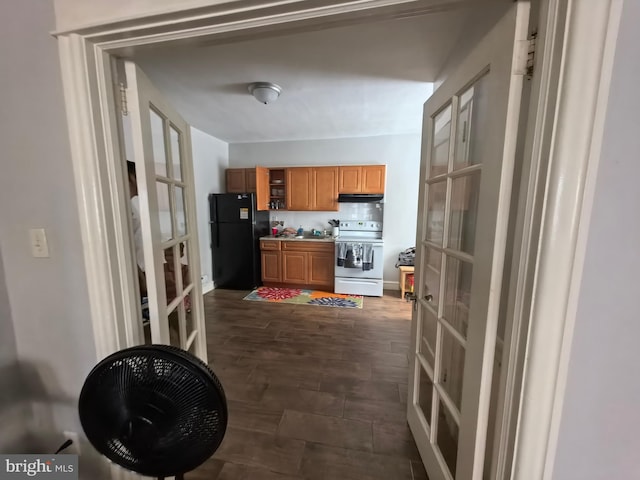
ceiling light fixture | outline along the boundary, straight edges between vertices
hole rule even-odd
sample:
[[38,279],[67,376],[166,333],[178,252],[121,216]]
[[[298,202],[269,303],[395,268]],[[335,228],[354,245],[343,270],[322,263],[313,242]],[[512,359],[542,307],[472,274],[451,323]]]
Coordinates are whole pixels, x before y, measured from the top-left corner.
[[248,85],[248,89],[251,94],[261,103],[266,104],[272,103],[277,100],[283,88],[273,83],[267,82],[256,82]]

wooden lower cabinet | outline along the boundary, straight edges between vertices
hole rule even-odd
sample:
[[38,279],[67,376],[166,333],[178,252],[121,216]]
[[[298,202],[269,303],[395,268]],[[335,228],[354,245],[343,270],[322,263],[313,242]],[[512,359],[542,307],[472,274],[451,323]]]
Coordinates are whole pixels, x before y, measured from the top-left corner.
[[265,285],[304,288],[312,288],[333,291],[334,285],[334,244],[330,242],[306,241],[283,241],[261,240],[262,281]]
[[308,252],[286,251],[282,253],[282,272],[283,270],[282,281],[285,283],[300,284],[306,284],[307,274]]
[[263,251],[261,255],[261,260],[262,278],[263,282],[282,282],[281,267],[281,251]]
[[310,285],[319,286],[334,285],[334,257],[333,253],[315,252],[308,252],[308,278],[307,283]]

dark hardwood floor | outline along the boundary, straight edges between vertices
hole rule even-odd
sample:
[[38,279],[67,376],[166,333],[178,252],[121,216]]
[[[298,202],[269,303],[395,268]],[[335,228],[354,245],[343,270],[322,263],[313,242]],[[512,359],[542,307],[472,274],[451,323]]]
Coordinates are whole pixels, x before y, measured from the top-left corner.
[[427,478],[405,419],[408,372],[407,352],[409,344],[411,305],[398,297],[400,292],[388,291],[383,298],[365,297],[363,309],[352,309],[242,301],[247,292],[216,290],[205,296],[209,363],[223,384],[229,403],[229,427],[221,447],[212,458],[198,469],[186,475],[187,480],[322,480],[349,479],[411,480]]

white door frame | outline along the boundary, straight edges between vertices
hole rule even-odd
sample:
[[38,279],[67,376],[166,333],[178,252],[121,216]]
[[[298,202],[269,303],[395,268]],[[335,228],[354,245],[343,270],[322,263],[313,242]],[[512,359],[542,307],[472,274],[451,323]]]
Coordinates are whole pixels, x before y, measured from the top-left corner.
[[528,331],[519,332],[529,338],[520,354],[523,358],[520,410],[513,442],[514,454],[512,478],[548,479],[552,477],[569,360],[598,167],[614,57],[622,9],[623,0],[549,0],[542,3],[540,25],[543,38],[541,74],[532,97],[532,106],[536,101],[537,111],[531,111],[536,126],[529,140],[531,160],[528,191],[522,239],[528,244],[513,267],[529,277],[531,292],[521,299],[519,307],[528,318]]
[[[519,288],[510,298],[520,330],[513,338],[530,340],[517,353],[523,359],[521,368],[523,397],[518,425],[502,426],[503,432],[513,432],[514,479],[549,478],[553,464],[558,423],[560,417],[577,300],[609,88],[612,63],[623,0],[540,0],[540,29],[537,68],[532,87],[531,111],[516,236],[522,246],[513,263]],[[136,332],[130,331],[137,317],[136,280],[128,232],[124,164],[120,145],[112,77],[116,78],[111,56],[132,47],[179,40],[184,42],[232,36],[249,38],[267,31],[329,26],[460,7],[460,3],[447,0],[333,0],[321,8],[303,1],[276,0],[258,5],[252,2],[235,1],[221,4],[212,1],[212,5],[195,9],[171,10],[159,17],[157,10],[153,14],[55,33],[58,40],[90,305],[90,314],[98,360],[133,343]],[[513,371],[511,381],[520,382],[520,374]]]

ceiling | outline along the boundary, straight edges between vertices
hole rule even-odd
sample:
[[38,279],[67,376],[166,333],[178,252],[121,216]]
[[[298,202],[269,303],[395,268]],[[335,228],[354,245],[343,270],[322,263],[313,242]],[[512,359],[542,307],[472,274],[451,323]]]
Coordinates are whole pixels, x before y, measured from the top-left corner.
[[[273,36],[217,45],[166,47],[135,52],[132,57],[191,125],[229,143],[356,137],[420,132],[422,120],[422,105],[431,93],[432,85],[462,31],[468,12],[464,10],[437,13],[416,17],[382,21],[300,33]],[[275,82],[284,89],[277,102],[267,105],[261,104],[248,93],[247,84],[257,81]]]

